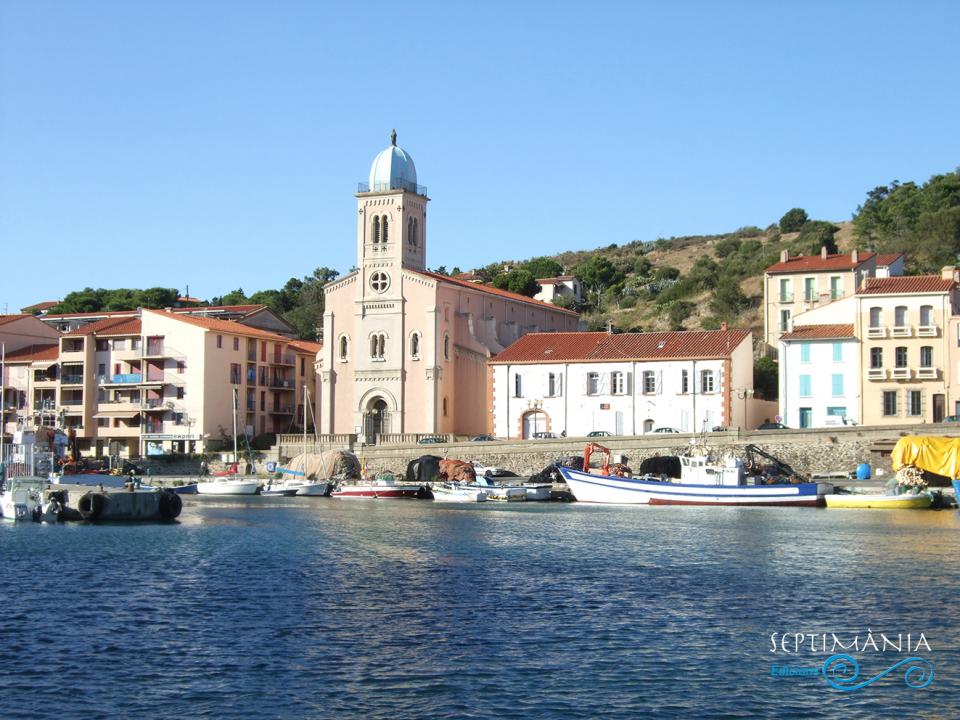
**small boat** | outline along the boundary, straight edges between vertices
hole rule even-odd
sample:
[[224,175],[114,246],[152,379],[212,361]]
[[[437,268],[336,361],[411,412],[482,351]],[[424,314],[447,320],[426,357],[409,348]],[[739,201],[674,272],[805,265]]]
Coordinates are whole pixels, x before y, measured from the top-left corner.
[[950,480],[959,506],[960,504],[960,438],[917,436],[906,436],[900,438],[891,453],[892,468],[898,475],[911,468],[940,477],[941,481]]
[[197,487],[198,483],[194,482],[195,483],[188,483],[183,485],[175,486],[170,488],[173,492],[179,495],[193,494],[197,494]]
[[689,456],[679,456],[681,478],[667,478],[648,475],[635,478],[612,474],[609,449],[592,442],[585,449],[583,467],[588,470],[591,453],[597,451],[603,453],[604,461],[599,475],[562,466],[558,469],[577,501],[593,503],[662,505],[809,506],[823,505],[825,495],[832,491],[832,486],[825,483],[782,483],[747,485],[743,464],[738,458],[728,456],[719,463],[713,462],[709,454],[703,451]]
[[393,475],[388,475],[375,480],[363,481],[343,481],[337,484],[331,493],[331,497],[348,498],[404,498],[423,499],[432,497],[430,489],[424,485],[408,483],[398,483]]
[[42,493],[47,481],[43,478],[34,476],[22,477],[7,478],[3,484],[0,494],[0,517],[6,520],[15,521],[30,521],[34,519],[34,515],[40,512],[42,501]]
[[439,502],[470,503],[484,502],[488,499],[485,491],[479,488],[454,482],[437,483],[432,486],[433,500]]
[[282,497],[280,496],[291,497],[297,495],[297,487],[290,488],[282,484],[268,484],[261,488],[260,494],[263,496],[274,497]]
[[[524,501],[530,499],[526,486],[505,484],[494,482],[492,478],[485,476],[477,476],[475,484],[469,484],[471,488],[476,487],[483,491],[491,501],[513,502]],[[547,496],[546,499],[549,499],[549,489],[550,485],[548,484]],[[540,486],[529,486],[532,488]]]
[[825,499],[827,508],[891,509],[929,509],[933,502],[932,494],[925,492],[919,493],[887,494],[872,494],[856,493],[827,495]]
[[296,496],[307,496],[322,497],[329,496],[332,488],[332,483],[325,481],[316,481],[292,479],[285,482],[283,486],[294,490]]
[[196,483],[196,493],[204,495],[252,495],[257,494],[260,488],[260,480],[256,478],[237,477],[231,478],[224,477]]

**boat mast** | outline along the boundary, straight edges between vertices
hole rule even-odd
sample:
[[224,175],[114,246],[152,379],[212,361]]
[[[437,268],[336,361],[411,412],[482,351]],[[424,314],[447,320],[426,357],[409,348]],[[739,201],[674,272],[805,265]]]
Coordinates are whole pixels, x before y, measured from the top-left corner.
[[308,389],[306,383],[304,383],[303,388],[303,435],[304,481],[306,481],[307,444],[307,423]]
[[0,485],[5,485],[7,475],[5,461],[5,433],[6,423],[5,412],[6,408],[5,393],[5,343],[0,343]]
[[238,452],[237,426],[237,407],[238,401],[237,396],[238,392],[238,388],[233,388],[232,400],[233,418],[233,437],[234,461],[237,465],[237,469],[239,470]]

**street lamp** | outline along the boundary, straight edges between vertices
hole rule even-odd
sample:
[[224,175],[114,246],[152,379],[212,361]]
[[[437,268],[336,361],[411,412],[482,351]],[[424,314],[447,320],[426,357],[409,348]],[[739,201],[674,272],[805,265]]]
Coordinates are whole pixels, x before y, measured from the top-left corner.
[[744,405],[743,424],[742,429],[747,430],[747,398],[754,398],[755,390],[751,388],[741,388],[735,390],[737,398],[744,400]]

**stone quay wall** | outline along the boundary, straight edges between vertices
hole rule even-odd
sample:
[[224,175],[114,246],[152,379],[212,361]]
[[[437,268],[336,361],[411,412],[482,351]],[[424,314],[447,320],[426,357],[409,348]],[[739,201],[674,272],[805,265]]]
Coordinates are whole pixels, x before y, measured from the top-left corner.
[[[731,451],[742,457],[746,445],[753,444],[804,474],[853,471],[862,461],[887,473],[891,472],[889,452],[898,438],[905,435],[960,435],[960,426],[927,424],[877,427],[843,427],[819,429],[708,433],[706,443],[720,452]],[[367,463],[371,471],[403,472],[409,461],[422,455],[433,455],[464,460],[476,460],[488,465],[508,469],[523,477],[538,472],[561,456],[582,455],[587,438],[564,438],[553,440],[518,440],[487,442],[462,442],[415,445],[355,448],[356,453]],[[622,455],[627,465],[637,468],[643,459],[656,455],[675,455],[686,451],[696,436],[689,434],[664,434],[658,435],[605,437],[595,439],[616,455]]]

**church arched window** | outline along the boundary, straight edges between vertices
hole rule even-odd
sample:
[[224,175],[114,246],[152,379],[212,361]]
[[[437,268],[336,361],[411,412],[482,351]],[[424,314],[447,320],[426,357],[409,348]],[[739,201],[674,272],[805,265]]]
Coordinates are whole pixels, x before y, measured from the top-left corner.
[[378,246],[380,242],[381,234],[380,220],[379,216],[374,216],[373,220],[372,233],[372,240],[374,247]]
[[341,362],[345,362],[348,360],[349,352],[349,339],[347,335],[341,335],[339,339],[339,351],[338,355]]
[[450,360],[450,342],[449,335],[445,334],[444,339],[444,360]]
[[390,282],[389,276],[386,272],[377,271],[372,274],[370,278],[370,286],[373,291],[379,293],[383,293],[388,289]]
[[382,333],[376,333],[370,336],[370,357],[374,360],[383,360],[385,355],[385,335]]
[[388,216],[384,215],[382,218],[382,242],[384,245],[389,242],[388,229]]

